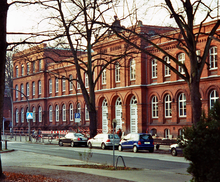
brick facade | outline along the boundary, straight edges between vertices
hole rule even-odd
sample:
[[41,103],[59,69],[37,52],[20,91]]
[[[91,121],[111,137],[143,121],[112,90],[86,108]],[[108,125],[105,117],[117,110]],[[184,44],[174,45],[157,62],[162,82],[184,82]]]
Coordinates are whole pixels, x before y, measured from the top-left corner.
[[[120,66],[120,80],[116,74],[116,64],[110,64],[106,70],[106,82],[102,82],[102,76],[98,81],[95,88],[96,92],[96,101],[98,128],[104,132],[111,131],[111,122],[115,117],[118,122],[117,130],[120,126],[125,133],[134,132],[149,132],[156,134],[160,137],[177,137],[181,132],[182,127],[192,125],[192,114],[189,90],[187,84],[171,71],[170,74],[165,75],[165,66],[157,60],[154,68],[156,72],[153,71],[152,62],[153,59],[143,53],[136,53],[138,54],[128,56],[118,61]],[[87,129],[89,125],[89,119],[86,115],[86,106],[81,91],[77,88],[75,67],[68,63],[54,63],[53,61],[59,61],[71,56],[71,53],[67,50],[51,49],[42,44],[41,46],[26,50],[18,54],[14,55],[14,78],[13,87],[20,90],[23,83],[24,93],[27,94],[27,82],[29,85],[29,94],[28,98],[30,105],[30,112],[35,108],[35,122],[31,121],[31,127],[37,129],[72,129],[76,128],[76,124],[72,115],[76,112],[80,103],[81,120],[79,127]],[[220,76],[219,61],[217,58],[217,65],[212,70],[205,66],[200,85],[202,105],[206,112],[210,107],[210,93],[211,99],[217,100],[220,92]],[[22,108],[26,114],[28,105],[26,100],[19,92],[16,99],[16,91],[14,91],[14,129],[27,129],[27,123],[26,119],[22,120]],[[117,54],[122,53],[125,49],[125,43],[114,35],[109,38],[104,40],[93,48],[94,52],[104,51],[106,53]],[[176,48],[175,43],[168,42],[164,38],[161,42],[169,51],[174,56],[178,57],[182,52]],[[152,31],[165,32],[169,31],[167,27],[146,26],[142,25],[138,28],[140,32],[148,32]],[[61,77],[69,78],[70,74],[74,80],[73,83],[76,89],[72,89],[69,81],[60,79],[56,80],[56,77],[63,78]],[[198,46],[198,50],[203,49],[206,37],[201,37]],[[219,42],[213,40],[211,48],[216,48],[218,54],[220,47]],[[96,77],[100,71],[100,67],[97,67],[94,77]],[[185,55],[185,64],[189,68],[189,62]],[[27,61],[30,65],[30,71],[27,75]],[[33,95],[33,81],[35,84],[35,95]],[[39,80],[41,83],[41,92],[39,95]],[[81,55],[82,60],[86,60],[86,55]],[[153,52],[159,56],[164,57],[161,53]],[[209,32],[209,23],[205,29]],[[41,60],[41,69],[39,69],[39,60]],[[137,39],[142,46],[147,46]],[[24,68],[24,73],[22,76],[22,64]],[[16,66],[18,70],[18,74],[16,77]],[[110,60],[112,57],[108,55],[107,59]],[[51,73],[56,71],[56,76]],[[56,89],[56,81],[59,85]],[[33,66],[35,66],[35,71],[33,72]],[[85,74],[82,72],[85,81]],[[172,65],[176,64],[171,61]],[[134,75],[132,70],[134,67]]]

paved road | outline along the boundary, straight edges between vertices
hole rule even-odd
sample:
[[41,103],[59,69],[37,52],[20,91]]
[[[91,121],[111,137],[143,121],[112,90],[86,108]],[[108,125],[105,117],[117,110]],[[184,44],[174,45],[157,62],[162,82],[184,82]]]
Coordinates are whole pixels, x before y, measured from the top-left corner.
[[[113,164],[113,150],[90,149],[86,147],[60,147],[57,145],[49,145],[33,144],[22,142],[8,142],[8,147],[21,151],[34,152],[34,153],[51,155],[56,156],[80,160],[82,159],[86,161],[105,164]],[[152,170],[160,170],[167,171],[175,173],[187,174],[186,170],[189,165],[188,161],[187,161],[182,157],[174,157],[169,154],[159,154],[155,153],[143,152],[135,153],[128,151],[123,152],[115,151],[115,157],[116,155],[115,161],[116,161],[117,156],[122,156],[125,162],[126,166],[131,167],[142,168]],[[92,153],[92,157],[87,157],[89,153]],[[122,165],[122,162],[119,158],[119,165]],[[82,157],[79,155],[82,154]]]

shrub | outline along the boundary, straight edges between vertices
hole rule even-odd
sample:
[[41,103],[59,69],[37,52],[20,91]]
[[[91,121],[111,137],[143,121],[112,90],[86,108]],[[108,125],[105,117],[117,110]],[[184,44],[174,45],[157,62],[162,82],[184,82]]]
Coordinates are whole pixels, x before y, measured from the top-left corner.
[[193,177],[192,181],[199,182],[219,182],[220,180],[220,123],[220,103],[217,101],[207,117],[203,114],[201,118],[200,122],[198,122],[196,126],[188,127],[184,127],[184,137],[187,141],[183,151],[183,154],[186,159],[190,161],[190,165],[186,172],[191,173]]

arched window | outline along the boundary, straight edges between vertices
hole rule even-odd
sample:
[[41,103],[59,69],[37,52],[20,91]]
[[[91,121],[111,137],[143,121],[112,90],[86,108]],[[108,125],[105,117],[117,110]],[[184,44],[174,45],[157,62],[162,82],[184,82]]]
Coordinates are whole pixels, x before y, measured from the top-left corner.
[[29,75],[30,70],[30,66],[28,62],[27,64],[27,75]]
[[106,69],[104,69],[102,73],[102,84],[106,84]]
[[42,108],[40,106],[38,109],[38,121],[39,123],[42,122]]
[[52,122],[53,120],[53,113],[52,106],[49,106],[49,121]]
[[73,76],[71,75],[69,75],[69,90],[72,91],[73,89]]
[[182,137],[183,135],[183,129],[182,128],[178,130],[178,137]]
[[19,71],[18,66],[16,66],[15,70],[16,68],[15,73],[16,79],[18,76],[18,69]]
[[42,91],[41,88],[41,81],[39,79],[38,84],[38,95],[41,95]]
[[33,116],[33,122],[36,122],[36,114],[35,107],[32,108]]
[[85,87],[88,88],[89,86],[88,74],[86,72],[85,74]]
[[169,94],[168,93],[165,97],[164,101],[165,105],[165,117],[171,117],[172,116],[171,103],[172,103],[171,98]]
[[153,96],[152,101],[152,118],[158,118],[158,100],[156,96]]
[[24,95],[24,88],[22,83],[20,87],[21,89],[20,88],[21,94],[21,98],[25,97],[24,96],[23,93]]
[[115,65],[115,82],[120,82],[120,66],[118,61]]
[[21,69],[21,73],[23,77],[24,75],[24,65],[22,64]]
[[87,105],[85,105],[85,120],[89,120],[89,112],[87,108]]
[[29,83],[26,83],[26,96],[29,96]]
[[107,101],[105,98],[102,103],[102,132],[104,133],[108,133],[108,106]]
[[15,94],[16,99],[18,99],[18,85],[16,85],[15,88],[16,91]]
[[49,94],[52,94],[52,79],[49,79]]
[[214,91],[211,91],[209,99],[210,101],[209,105],[210,103],[210,110],[214,105],[214,104],[219,98],[218,94],[216,90],[212,90]]
[[134,59],[133,58],[130,62],[130,80],[135,80],[136,78],[136,64]]
[[138,131],[138,121],[137,106],[137,98],[134,96],[133,95],[130,101],[130,132],[133,133],[137,133]]
[[81,107],[80,103],[77,103],[77,113],[80,113],[80,117],[81,115]]
[[24,123],[24,109],[22,107],[21,112],[21,123]]
[[66,80],[64,76],[62,78],[62,91],[65,92],[66,90]]
[[179,117],[186,117],[186,97],[184,93],[181,93],[179,96],[178,102],[179,108]]
[[[164,69],[165,68],[164,72],[165,70],[164,74],[165,72],[164,76],[166,77],[169,77],[171,75],[170,68],[169,67],[165,65]],[[165,55],[164,60],[167,64],[170,64],[170,60],[168,56],[166,56]]]
[[59,122],[59,105],[56,105],[56,122]]
[[19,123],[19,112],[17,108],[16,111],[16,119],[15,117],[16,121],[14,122]]
[[156,136],[157,135],[157,131],[154,127],[153,130],[152,128],[150,132],[152,136]]
[[215,45],[213,48],[212,46],[209,50],[209,59],[210,69],[216,69],[217,67],[217,48]]
[[164,132],[164,138],[171,138],[170,134],[170,130],[169,129],[165,129]]
[[32,94],[34,97],[35,93],[35,82],[32,82]]
[[152,71],[152,78],[157,78],[157,61],[158,60],[154,59],[151,61]]
[[66,106],[67,105],[63,104],[62,109],[62,120],[65,121],[66,121]]
[[[183,65],[185,62],[185,54],[184,53],[180,53],[178,56],[178,61],[182,63]],[[184,69],[180,66],[179,65],[178,70],[181,74],[185,74]]]
[[59,81],[57,77],[55,80],[55,88],[57,94],[59,91]]
[[70,121],[73,121],[73,104],[70,104],[69,108],[70,106]]

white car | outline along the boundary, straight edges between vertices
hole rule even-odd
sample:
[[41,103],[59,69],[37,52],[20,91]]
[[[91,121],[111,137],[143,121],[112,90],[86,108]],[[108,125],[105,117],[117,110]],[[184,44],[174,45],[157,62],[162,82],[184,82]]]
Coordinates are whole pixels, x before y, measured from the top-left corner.
[[170,146],[169,151],[170,151],[172,156],[177,156],[178,154],[182,154],[183,153],[183,149],[181,148],[180,148],[179,144],[173,144],[171,145]]

